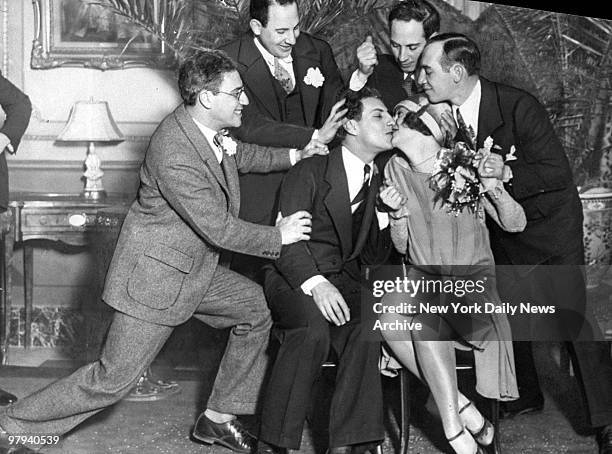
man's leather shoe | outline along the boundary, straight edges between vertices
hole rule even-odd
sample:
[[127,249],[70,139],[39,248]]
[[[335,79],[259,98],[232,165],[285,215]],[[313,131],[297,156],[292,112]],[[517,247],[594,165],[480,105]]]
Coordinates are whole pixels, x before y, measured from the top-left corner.
[[612,454],[612,425],[608,425],[600,428],[597,432],[597,440],[599,447],[599,454]]
[[197,420],[192,433],[193,438],[199,441],[209,444],[217,443],[239,453],[249,454],[255,449],[255,439],[251,436],[236,418],[228,422],[220,424],[216,423],[211,420],[202,412]]
[[544,407],[544,402],[543,397],[541,400],[527,401],[513,401],[505,402],[502,407],[500,416],[504,419],[511,419],[522,415],[538,413],[542,411]]
[[16,396],[1,389],[0,390],[0,406],[6,406],[18,400]]
[[288,450],[285,448],[279,447],[268,443],[261,440],[258,440],[257,444],[257,448],[254,454],[287,454]]

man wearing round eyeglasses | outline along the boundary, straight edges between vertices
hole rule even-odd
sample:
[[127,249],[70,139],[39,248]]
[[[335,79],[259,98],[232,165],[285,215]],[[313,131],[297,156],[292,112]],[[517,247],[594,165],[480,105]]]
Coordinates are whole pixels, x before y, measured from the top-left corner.
[[163,346],[175,327],[193,316],[215,328],[231,328],[229,339],[206,407],[195,424],[192,437],[206,443],[217,443],[244,454],[253,449],[253,440],[234,415],[254,413],[266,367],[266,354],[271,318],[261,287],[229,269],[226,252],[236,252],[268,258],[279,258],[281,246],[309,239],[311,215],[303,210],[277,220],[275,227],[258,225],[237,219],[240,201],[238,172],[282,170],[322,149],[300,150],[274,149],[238,142],[223,133],[226,128],[241,126],[243,109],[249,102],[236,66],[222,51],[200,52],[180,66],[178,84],[183,103],[162,121],[152,137],[141,168],[138,194],[125,219],[109,269],[102,299],[116,310],[99,360],[0,411],[0,453],[9,450],[9,435],[38,434],[61,435],[126,395]]

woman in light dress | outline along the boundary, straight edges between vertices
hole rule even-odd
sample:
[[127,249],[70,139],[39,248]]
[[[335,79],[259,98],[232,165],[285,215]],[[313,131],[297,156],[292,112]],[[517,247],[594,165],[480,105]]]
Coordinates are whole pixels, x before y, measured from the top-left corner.
[[[484,307],[485,302],[501,305],[495,285],[494,261],[484,215],[489,216],[506,231],[521,232],[527,223],[522,208],[506,191],[498,178],[480,178],[485,194],[481,199],[476,210],[465,209],[458,214],[450,213],[430,185],[443,137],[431,107],[424,107],[410,101],[403,101],[394,109],[398,127],[394,134],[393,145],[404,153],[391,159],[385,169],[386,186],[390,189],[381,191],[381,199],[391,210],[391,234],[394,245],[406,258],[405,277],[415,280],[470,281],[484,283],[484,292],[427,295],[431,303],[434,295],[436,305],[458,304]],[[455,347],[474,351],[478,393],[491,399],[510,400],[518,397],[514,367],[510,328],[505,315],[493,314],[454,314],[450,311],[446,314],[418,313],[414,315],[388,313],[381,316],[383,322],[409,321],[422,323],[422,330],[383,331],[383,335],[396,359],[429,387],[440,414],[445,435],[457,454],[483,453],[483,447],[493,443],[494,428],[457,388]],[[406,293],[390,293],[383,297],[383,305],[393,305],[410,301]],[[479,176],[498,158],[485,156],[479,163]]]

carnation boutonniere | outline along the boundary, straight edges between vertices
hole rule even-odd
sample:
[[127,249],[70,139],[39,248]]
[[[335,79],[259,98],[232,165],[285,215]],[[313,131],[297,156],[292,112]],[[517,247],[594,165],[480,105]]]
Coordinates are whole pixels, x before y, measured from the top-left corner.
[[220,145],[223,150],[228,156],[232,156],[236,154],[237,148],[237,144],[235,140],[231,137],[229,135],[227,131],[223,131],[220,137]]
[[312,86],[318,88],[322,86],[325,80],[325,78],[318,67],[312,67],[307,70],[307,74],[304,78],[304,83]]
[[514,145],[512,145],[509,152],[505,156],[505,162],[513,161],[519,159],[515,156],[516,150],[516,149]]

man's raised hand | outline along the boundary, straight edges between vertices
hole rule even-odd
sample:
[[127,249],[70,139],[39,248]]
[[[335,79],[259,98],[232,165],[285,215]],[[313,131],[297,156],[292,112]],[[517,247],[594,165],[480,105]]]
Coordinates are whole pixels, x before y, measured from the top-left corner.
[[312,225],[311,218],[312,216],[306,211],[298,211],[287,217],[282,217],[282,215],[279,211],[275,224],[280,230],[282,241],[282,245],[286,245],[310,239],[311,225]]
[[345,104],[346,100],[342,99],[334,104],[327,119],[323,125],[318,131],[317,140],[325,144],[330,143],[334,138],[338,129],[347,121],[344,118],[347,112],[347,109],[340,109]]
[[326,320],[338,326],[340,326],[351,320],[350,319],[350,311],[344,299],[341,294],[335,286],[326,280],[316,285],[311,291],[314,301],[320,311]]
[[359,63],[359,72],[365,77],[363,78],[368,78],[373,72],[375,67],[378,63],[376,48],[375,47],[371,36],[367,36],[365,40],[357,49],[357,56]]

